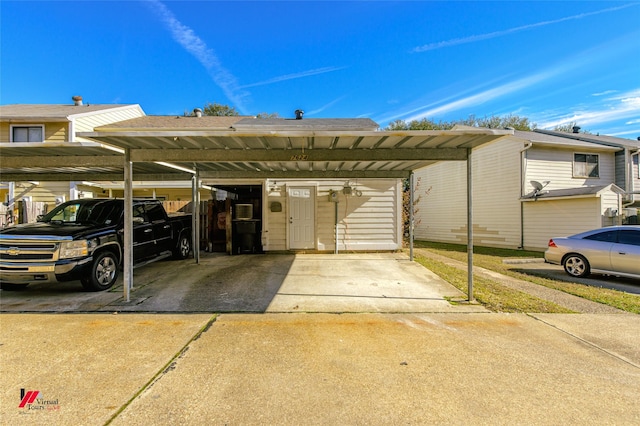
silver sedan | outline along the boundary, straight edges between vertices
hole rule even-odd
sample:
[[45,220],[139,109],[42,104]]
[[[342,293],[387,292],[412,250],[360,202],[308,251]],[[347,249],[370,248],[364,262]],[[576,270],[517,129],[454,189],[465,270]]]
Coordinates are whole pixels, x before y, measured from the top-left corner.
[[601,228],[566,237],[555,237],[550,239],[545,255],[545,262],[562,265],[567,273],[572,276],[579,277],[588,276],[591,272],[635,278],[640,278],[640,226],[632,225]]

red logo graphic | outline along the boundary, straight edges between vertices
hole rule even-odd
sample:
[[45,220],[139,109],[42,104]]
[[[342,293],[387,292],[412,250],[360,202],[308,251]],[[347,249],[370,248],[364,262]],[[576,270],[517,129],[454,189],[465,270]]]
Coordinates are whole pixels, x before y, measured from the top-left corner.
[[21,401],[19,405],[19,408],[23,408],[28,404],[33,404],[33,403],[40,394],[40,391],[29,391],[25,392],[25,389],[21,389],[20,395]]

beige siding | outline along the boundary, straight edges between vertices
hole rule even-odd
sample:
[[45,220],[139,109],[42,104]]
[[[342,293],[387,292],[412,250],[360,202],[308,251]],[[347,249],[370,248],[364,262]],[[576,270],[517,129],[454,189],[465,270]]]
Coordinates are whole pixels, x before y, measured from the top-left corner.
[[[477,245],[501,247],[518,247],[520,242],[520,152],[524,146],[523,142],[512,139],[505,139],[473,151],[472,162],[474,241]],[[443,162],[420,170],[416,174],[416,195],[419,199],[417,206],[415,235],[417,239],[466,244],[467,238],[466,162]]]
[[[584,186],[604,186],[613,183],[615,178],[614,173],[614,153],[599,153],[599,172],[600,176],[597,178],[577,178],[573,177],[573,163],[574,153],[585,152],[578,149],[569,150],[565,149],[542,149],[534,147],[526,152],[527,159],[526,164],[526,174],[525,185],[528,185],[531,180],[541,181],[550,181],[545,190],[573,188]],[[534,187],[530,186],[524,191],[527,193],[532,191]]]
[[8,143],[10,140],[10,124],[7,122],[3,122],[1,123],[0,124],[0,143]]
[[[267,188],[264,200],[264,207],[266,210],[265,219],[265,223],[263,227],[263,246],[265,251],[282,251],[287,250],[287,229],[286,188],[284,184],[279,182],[280,190],[271,192]],[[280,203],[281,212],[273,212],[271,207],[274,203]]]
[[532,250],[545,250],[548,244],[549,239],[553,237],[566,236],[601,227],[601,199],[596,197],[572,199],[524,202],[524,211],[525,222],[524,231],[524,248]]
[[35,121],[31,123],[10,123],[6,122],[0,123],[0,141],[3,143],[7,143],[11,140],[10,131],[12,125],[19,126],[27,126],[34,125],[39,126],[44,125],[44,138],[46,142],[63,142],[67,141],[68,129],[69,122],[52,122],[44,123]]
[[[401,187],[399,180],[395,179],[369,180],[352,181],[350,185],[363,193],[360,197],[353,195],[348,197],[340,192],[338,206],[338,250],[352,251],[396,250],[401,248],[402,244],[400,231]],[[315,212],[316,226],[316,249],[323,251],[335,251],[335,203],[329,200],[329,190],[342,191],[345,181],[277,181],[281,191],[272,192],[266,191],[265,198],[265,227],[263,235],[265,251],[288,250],[287,233],[287,186],[311,186],[316,188]],[[279,202],[282,206],[282,212],[272,212],[270,207],[273,202]]]

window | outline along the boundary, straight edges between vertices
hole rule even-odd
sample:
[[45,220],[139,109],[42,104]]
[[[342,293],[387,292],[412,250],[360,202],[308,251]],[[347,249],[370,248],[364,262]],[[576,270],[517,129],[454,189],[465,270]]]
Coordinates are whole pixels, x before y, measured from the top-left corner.
[[619,243],[623,244],[627,244],[631,245],[640,246],[640,231],[632,230],[621,230],[619,234]]
[[617,240],[617,236],[618,232],[614,230],[612,231],[606,231],[594,234],[591,235],[584,238],[584,239],[598,241],[615,243]]
[[35,126],[11,126],[11,142],[44,142],[44,126],[39,125]]
[[588,178],[599,177],[599,156],[596,154],[586,154],[574,153],[574,158],[573,177],[586,177]]

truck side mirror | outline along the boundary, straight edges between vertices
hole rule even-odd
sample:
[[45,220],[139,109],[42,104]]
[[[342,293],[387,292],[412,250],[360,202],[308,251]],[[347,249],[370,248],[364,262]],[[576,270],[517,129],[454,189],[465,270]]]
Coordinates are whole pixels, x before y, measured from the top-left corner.
[[133,224],[140,224],[144,223],[144,219],[141,217],[133,217]]

